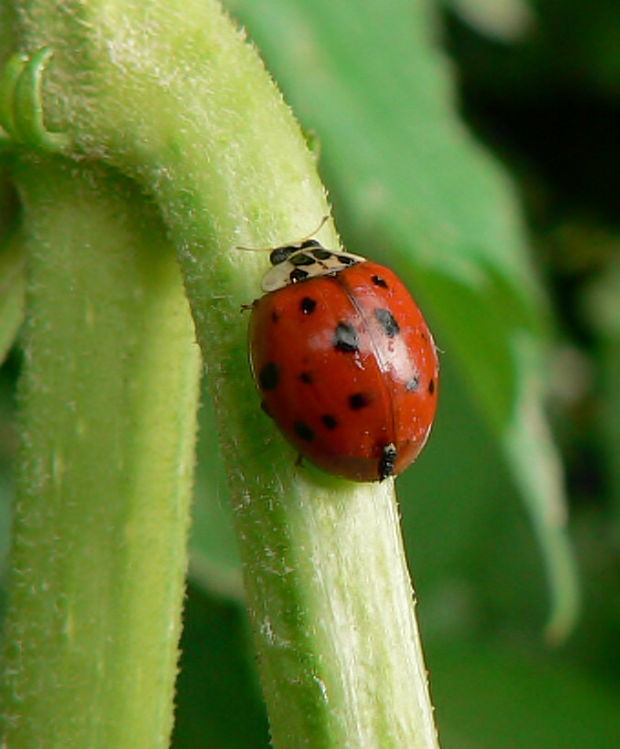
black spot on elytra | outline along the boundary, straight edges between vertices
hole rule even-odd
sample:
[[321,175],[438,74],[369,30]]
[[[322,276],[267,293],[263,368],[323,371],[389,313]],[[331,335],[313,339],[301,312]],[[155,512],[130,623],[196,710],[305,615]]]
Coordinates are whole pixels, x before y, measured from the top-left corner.
[[309,442],[313,440],[315,435],[313,430],[304,422],[299,421],[294,423],[293,428],[296,435],[301,439]]
[[260,370],[258,378],[260,387],[264,390],[272,390],[276,388],[279,382],[280,368],[275,362],[269,362]]
[[320,417],[322,422],[327,429],[332,430],[339,426],[339,422],[338,422],[337,418],[330,414],[324,414]]
[[435,383],[433,378],[431,378],[429,382],[428,389],[429,394],[434,394],[435,388]]
[[377,286],[383,288],[387,289],[388,288],[388,284],[387,283],[382,277],[377,275],[373,275],[371,278],[372,283]]
[[407,382],[405,386],[406,390],[410,392],[414,392],[418,390],[419,386],[419,376],[417,375],[412,376]]
[[289,274],[289,278],[292,283],[297,283],[304,280],[309,276],[308,272],[300,268],[296,268]]
[[392,314],[388,309],[379,308],[374,310],[375,317],[381,326],[386,335],[390,338],[395,337],[400,331],[400,326]]
[[303,297],[300,303],[300,307],[301,311],[304,315],[308,315],[312,313],[315,309],[317,304],[316,300],[309,297]]
[[299,374],[298,377],[299,380],[307,384],[311,384],[315,381],[314,380],[313,376],[308,372],[304,371]]
[[361,392],[356,393],[352,394],[348,397],[349,408],[352,410],[359,410],[366,407],[370,405],[371,400],[368,394]]
[[383,446],[381,455],[378,466],[379,481],[380,479],[382,481],[393,474],[397,455],[397,450],[394,444],[390,442],[390,444]]
[[333,344],[336,349],[345,352],[353,352],[359,350],[359,338],[356,330],[350,323],[340,322],[336,327],[334,334]]
[[271,319],[273,324],[278,323],[280,317],[279,313],[275,310],[272,310],[271,315]]

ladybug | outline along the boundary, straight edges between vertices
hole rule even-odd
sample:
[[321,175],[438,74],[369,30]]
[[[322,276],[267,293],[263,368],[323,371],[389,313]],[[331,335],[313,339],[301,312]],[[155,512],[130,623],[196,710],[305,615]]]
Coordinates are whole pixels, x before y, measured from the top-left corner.
[[423,316],[403,283],[392,270],[353,253],[327,250],[315,239],[309,239],[270,250],[271,267],[262,280],[264,295],[252,304],[249,339],[250,359],[253,376],[262,397],[264,409],[299,453],[327,472],[356,482],[379,481],[399,474],[414,461],[427,441],[435,414],[438,391],[438,357],[433,338]]

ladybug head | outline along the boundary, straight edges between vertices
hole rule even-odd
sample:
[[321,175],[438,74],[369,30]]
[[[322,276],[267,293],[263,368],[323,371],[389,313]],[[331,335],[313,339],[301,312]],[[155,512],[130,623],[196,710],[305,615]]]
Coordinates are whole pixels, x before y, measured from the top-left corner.
[[284,246],[275,248],[270,252],[269,258],[272,265],[277,265],[285,261],[294,253],[304,249],[315,248],[322,249],[321,245],[317,240],[311,239],[307,239],[300,243],[293,245]]

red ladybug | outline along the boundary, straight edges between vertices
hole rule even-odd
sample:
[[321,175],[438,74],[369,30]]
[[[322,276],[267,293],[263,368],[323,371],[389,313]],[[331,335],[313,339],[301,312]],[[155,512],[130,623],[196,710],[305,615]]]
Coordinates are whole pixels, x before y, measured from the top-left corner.
[[435,414],[438,391],[438,360],[433,338],[418,307],[399,278],[387,268],[350,253],[327,250],[315,239],[306,239],[298,243],[273,249],[270,255],[271,267],[261,283],[266,294],[253,303],[250,327],[250,359],[254,378],[263,398],[263,408],[299,452],[327,472],[355,481],[378,481],[397,475],[415,460],[427,440]]

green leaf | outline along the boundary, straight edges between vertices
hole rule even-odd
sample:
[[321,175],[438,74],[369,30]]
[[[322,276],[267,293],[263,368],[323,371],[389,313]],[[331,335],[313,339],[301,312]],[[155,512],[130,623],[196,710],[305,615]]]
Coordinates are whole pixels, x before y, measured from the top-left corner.
[[248,26],[305,125],[320,134],[323,170],[359,245],[349,248],[390,263],[412,285],[435,329],[438,346],[460,367],[500,444],[537,530],[553,599],[546,632],[553,641],[564,638],[572,626],[577,612],[577,584],[566,529],[562,473],[544,413],[548,311],[531,263],[517,199],[503,169],[477,144],[459,119],[451,68],[436,40],[435,20],[428,3],[399,0],[386,4],[377,0],[364,3],[297,0],[255,3],[237,0],[231,5]]
[[500,41],[509,42],[516,40],[524,36],[532,27],[534,23],[534,15],[529,0],[444,0],[464,22],[468,24],[479,33]]
[[614,747],[620,742],[620,723],[617,719],[617,694],[612,685],[595,679],[559,658],[553,660],[540,654],[535,658],[525,658],[507,650],[478,643],[474,646],[449,648],[440,653],[432,653],[438,716],[443,725],[442,744],[446,749],[465,747],[501,747],[507,749],[560,746],[564,749],[581,749],[585,747]]

